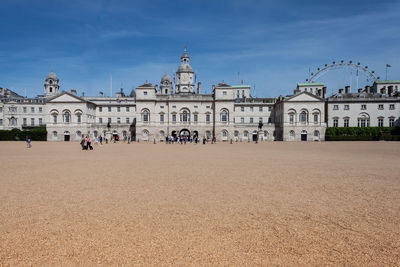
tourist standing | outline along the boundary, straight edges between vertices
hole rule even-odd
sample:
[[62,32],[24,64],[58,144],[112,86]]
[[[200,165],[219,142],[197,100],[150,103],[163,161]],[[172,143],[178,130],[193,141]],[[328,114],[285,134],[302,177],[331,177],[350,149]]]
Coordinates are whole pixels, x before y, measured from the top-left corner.
[[31,139],[29,135],[26,139],[27,148],[31,148],[32,147],[31,143]]

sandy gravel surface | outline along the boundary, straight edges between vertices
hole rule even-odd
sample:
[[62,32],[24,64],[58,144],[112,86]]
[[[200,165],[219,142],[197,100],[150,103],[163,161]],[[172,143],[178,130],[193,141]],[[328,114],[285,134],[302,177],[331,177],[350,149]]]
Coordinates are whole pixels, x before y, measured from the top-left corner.
[[33,143],[33,149],[27,149],[23,142],[0,142],[0,265],[9,266],[46,265],[66,265],[225,266],[317,266],[326,265],[343,266],[398,266],[400,259],[400,142],[357,142],[287,143],[279,142],[260,144],[245,143],[208,145],[112,144],[95,147],[94,151],[80,151],[78,143]]

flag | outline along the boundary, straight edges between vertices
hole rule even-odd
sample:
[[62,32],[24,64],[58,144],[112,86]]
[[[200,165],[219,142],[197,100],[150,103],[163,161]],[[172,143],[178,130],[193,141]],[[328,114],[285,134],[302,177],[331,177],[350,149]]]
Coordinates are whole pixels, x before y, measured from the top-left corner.
[[386,67],[393,67],[389,64],[386,64]]

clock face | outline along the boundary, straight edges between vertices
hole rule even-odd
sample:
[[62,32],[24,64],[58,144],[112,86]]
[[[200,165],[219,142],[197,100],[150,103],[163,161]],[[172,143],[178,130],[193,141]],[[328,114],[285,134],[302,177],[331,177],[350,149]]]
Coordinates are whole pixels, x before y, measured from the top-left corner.
[[181,80],[183,84],[184,84],[188,82],[188,78],[187,75],[182,75]]

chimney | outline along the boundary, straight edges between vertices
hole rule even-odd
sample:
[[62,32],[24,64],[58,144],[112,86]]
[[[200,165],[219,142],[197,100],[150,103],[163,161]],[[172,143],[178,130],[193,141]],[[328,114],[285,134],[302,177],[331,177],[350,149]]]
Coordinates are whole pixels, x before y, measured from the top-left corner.
[[350,86],[345,86],[345,93],[348,94],[350,93]]
[[299,94],[301,92],[300,89],[295,89],[294,92],[295,95]]
[[76,89],[71,89],[71,94],[76,95],[77,95],[77,93]]
[[343,94],[344,89],[339,89],[339,94]]
[[322,89],[317,89],[317,96],[321,97],[321,95]]
[[365,85],[365,89],[366,93],[371,93],[371,87],[367,85],[366,87]]
[[385,88],[381,88],[380,92],[381,90],[381,94],[385,94],[386,92],[385,93],[386,89]]
[[322,98],[325,98],[326,97],[327,87],[323,87],[322,90]]
[[84,91],[83,93],[82,91],[81,97],[84,97],[85,95]]
[[362,93],[362,88],[359,88],[358,91],[358,93]]
[[392,96],[393,92],[393,86],[388,86],[388,92],[389,96]]
[[201,82],[198,82],[197,90],[197,94],[200,94],[201,92]]
[[99,94],[100,97],[103,97],[103,92],[100,91]]

